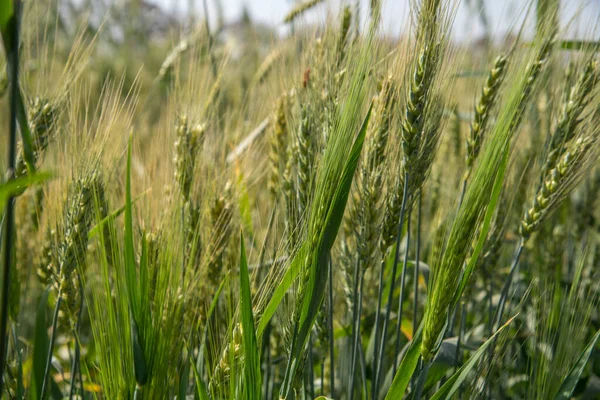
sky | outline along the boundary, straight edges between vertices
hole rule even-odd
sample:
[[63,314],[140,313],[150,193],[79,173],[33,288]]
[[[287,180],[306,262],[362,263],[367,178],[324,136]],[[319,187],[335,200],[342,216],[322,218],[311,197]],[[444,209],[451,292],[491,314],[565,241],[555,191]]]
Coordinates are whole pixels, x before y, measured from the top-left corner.
[[[234,21],[238,19],[245,4],[254,21],[275,25],[280,25],[285,14],[291,9],[294,4],[292,0],[221,0],[226,21]],[[570,38],[578,38],[589,37],[589,27],[599,24],[600,18],[600,0],[562,0],[561,24],[569,29],[566,35]],[[492,34],[497,37],[502,37],[521,22],[526,12],[524,0],[484,0],[485,6],[485,12],[488,19]],[[457,12],[453,32],[456,39],[463,40],[477,40],[484,32],[483,26],[479,23],[477,18],[471,18],[479,12],[469,7],[465,3],[477,3],[476,0],[467,1],[463,0]],[[384,29],[390,34],[397,35],[406,28],[409,0],[384,0],[384,6],[382,16]],[[166,8],[178,10],[182,14],[188,14],[191,6],[195,13],[202,15],[202,0],[149,0]],[[320,20],[325,21],[328,12],[335,12],[340,9],[341,0],[330,0],[312,10],[306,18],[311,22]],[[364,16],[368,13],[369,0],[360,0]],[[209,14],[214,18],[214,0],[208,0]],[[355,0],[351,0],[350,4],[354,4]],[[579,16],[574,20],[575,15]]]

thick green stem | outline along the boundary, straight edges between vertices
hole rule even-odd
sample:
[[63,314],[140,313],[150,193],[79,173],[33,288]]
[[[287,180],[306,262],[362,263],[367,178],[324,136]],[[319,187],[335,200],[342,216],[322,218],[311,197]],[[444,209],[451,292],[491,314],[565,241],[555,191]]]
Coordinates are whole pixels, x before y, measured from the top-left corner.
[[[1,303],[0,316],[0,393],[3,393],[3,380],[6,361],[8,337],[7,333],[8,319],[8,302],[10,279],[10,271],[14,255],[14,231],[15,227],[14,214],[14,198],[10,196],[6,204],[4,223],[3,244],[2,283],[0,294]],[[10,82],[9,103],[10,112],[9,127],[9,137],[7,162],[8,181],[13,179],[16,159],[17,119],[17,100],[19,87],[18,80],[19,59],[18,55],[19,35],[19,24],[20,0],[14,0],[13,5],[14,14],[13,18],[14,26],[10,35],[4,35],[4,39],[11,37],[12,43],[4,43],[6,49],[11,48],[7,55],[8,74]]]

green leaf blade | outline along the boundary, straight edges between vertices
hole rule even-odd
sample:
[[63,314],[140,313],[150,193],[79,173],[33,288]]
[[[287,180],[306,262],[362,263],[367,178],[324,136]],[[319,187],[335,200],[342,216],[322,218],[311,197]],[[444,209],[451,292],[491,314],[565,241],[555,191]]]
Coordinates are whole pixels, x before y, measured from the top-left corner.
[[565,379],[563,381],[556,396],[556,400],[566,400],[570,399],[589,359],[600,336],[600,331],[599,329],[583,351]]
[[255,330],[252,306],[252,299],[248,266],[243,234],[241,234],[240,241],[240,303],[241,317],[244,360],[244,381],[242,387],[243,399],[254,400],[261,400],[261,381],[260,352]]

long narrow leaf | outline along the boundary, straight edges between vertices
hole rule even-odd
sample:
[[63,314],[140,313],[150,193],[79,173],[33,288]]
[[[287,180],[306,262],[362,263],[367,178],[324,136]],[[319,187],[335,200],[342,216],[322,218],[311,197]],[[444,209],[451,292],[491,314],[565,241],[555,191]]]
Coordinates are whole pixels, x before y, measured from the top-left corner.
[[509,320],[492,335],[487,341],[482,344],[479,348],[463,366],[439,389],[431,399],[432,400],[439,400],[443,399],[450,400],[460,386],[466,379],[471,371],[475,366],[488,347],[492,344],[498,335],[516,318],[514,317]]
[[309,334],[321,305],[326,286],[328,258],[342,220],[355,171],[360,157],[372,108],[371,105],[361,125],[359,132],[345,161],[332,199],[326,216],[321,234],[311,251],[304,260],[310,260],[308,265],[303,266],[308,269],[308,279],[301,307],[300,318],[297,322],[284,382],[281,393],[286,397],[291,389],[290,384],[298,366]]
[[[118,209],[112,212],[105,217],[90,229],[89,233],[89,237],[92,238],[96,236],[104,227],[108,223],[114,220],[124,213],[126,206],[126,204]],[[132,205],[136,204],[142,197],[150,192],[150,188],[144,192],[133,199]]]
[[402,399],[417,366],[420,355],[420,349],[422,338],[422,325],[415,335],[409,348],[400,365],[392,382],[392,384],[385,398],[387,400]]
[[192,365],[192,367],[194,375],[196,387],[196,391],[197,397],[201,400],[209,400],[209,398],[206,386],[204,382],[200,376],[197,367],[193,361],[191,352],[190,354],[190,362]]
[[129,307],[135,318],[138,314],[137,290],[136,279],[136,270],[135,255],[133,233],[133,224],[131,190],[131,155],[132,139],[130,136],[129,141],[127,159],[126,193],[125,216],[125,235],[124,239],[125,249],[125,273],[126,283],[129,300]]
[[33,350],[33,368],[31,378],[31,383],[32,381],[30,392],[32,398],[39,399],[41,395],[42,382],[44,378],[45,366],[48,349],[48,338],[47,331],[48,327],[47,306],[50,289],[46,289],[41,295],[36,313],[35,326],[35,332]]
[[579,357],[577,361],[573,366],[567,376],[563,381],[556,396],[556,400],[566,400],[570,399],[575,388],[597,342],[600,337],[600,329],[593,337]]
[[130,332],[133,350],[134,372],[136,382],[140,385],[144,385],[147,381],[149,373],[144,352],[144,347],[141,338],[138,323],[141,320],[138,290],[135,256],[133,233],[133,217],[131,191],[131,163],[132,137],[130,136],[129,140],[127,162],[126,191],[125,222],[125,272],[126,284],[128,295],[130,315]]
[[285,295],[297,278],[302,268],[305,255],[305,245],[301,248],[300,248],[290,264],[281,281],[273,292],[269,301],[263,311],[257,327],[257,336],[260,338],[271,319],[275,313],[277,308],[283,299]]
[[259,349],[255,331],[251,297],[251,291],[249,275],[243,233],[240,239],[240,303],[244,361],[244,381],[242,385],[242,398],[249,400],[261,400],[261,385],[260,351]]
[[0,208],[4,208],[6,202],[8,198],[23,191],[26,187],[37,184],[42,183],[50,179],[53,176],[48,172],[40,172],[35,174],[11,180],[10,181],[0,185]]
[[[2,0],[0,6],[0,34],[1,34],[5,51],[9,73],[14,70],[13,65],[17,59],[18,47],[18,40],[14,41],[14,36],[17,31],[17,27],[20,22],[20,3],[16,3],[11,0]],[[27,120],[27,115],[20,88],[17,86],[16,95],[16,116],[20,129],[24,158],[29,174],[33,174],[35,172],[33,144]],[[9,78],[12,83],[14,78]],[[16,49],[14,44],[17,43]]]
[[505,149],[504,158],[496,176],[493,189],[480,231],[479,236],[470,259],[464,272],[458,289],[455,294],[452,307],[454,307],[458,302],[467,285],[476,265],[479,256],[482,250],[490,228],[492,219],[501,193],[509,155],[509,148],[508,145]]
[[0,31],[4,34],[8,26],[8,24],[13,14],[13,0],[0,1]]

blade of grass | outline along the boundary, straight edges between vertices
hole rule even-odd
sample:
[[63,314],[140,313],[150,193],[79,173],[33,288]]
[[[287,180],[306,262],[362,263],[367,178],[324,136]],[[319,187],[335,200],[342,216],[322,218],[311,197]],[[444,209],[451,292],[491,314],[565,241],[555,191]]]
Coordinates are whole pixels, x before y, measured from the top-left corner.
[[[359,132],[345,161],[330,205],[324,221],[321,235],[313,245],[311,249],[305,246],[306,252],[311,250],[312,254],[306,254],[307,258],[301,258],[302,261],[309,260],[308,269],[308,278],[306,290],[301,307],[301,313],[294,329],[297,333],[293,339],[287,371],[281,393],[284,398],[288,396],[291,389],[291,381],[296,372],[297,367],[308,336],[320,307],[323,297],[327,280],[327,268],[330,251],[334,243],[345,209],[354,175],[363,145],[372,107],[372,104],[363,121]],[[311,215],[313,219],[317,215]]]
[[11,119],[15,118],[15,124],[19,124],[20,128],[24,157],[29,174],[33,174],[35,170],[33,149],[33,145],[27,121],[27,116],[20,89],[18,82],[19,57],[20,32],[21,4],[21,0],[10,0],[8,1],[3,1],[0,10],[0,32],[3,41],[7,62],[9,80],[11,83],[10,95],[11,113]]
[[[123,214],[126,208],[126,205],[123,206],[107,215],[106,217],[102,219],[95,225],[90,229],[89,236],[91,238],[95,237],[99,232],[101,232],[105,225],[113,221],[121,215]],[[149,193],[151,189],[149,189],[134,198],[131,205],[134,205],[144,196]]]
[[[138,327],[138,321],[140,317],[139,312],[141,312],[139,302],[137,278],[133,232],[133,217],[131,191],[131,164],[132,142],[132,137],[130,134],[128,147],[127,160],[126,193],[125,218],[125,236],[124,240],[125,248],[125,277],[129,303],[130,321],[130,332],[132,345],[134,366],[134,373],[136,381],[139,386],[145,385],[148,379],[149,373],[143,346]],[[137,386],[136,393],[139,393]]]
[[48,347],[48,343],[47,330],[48,326],[47,315],[47,306],[50,289],[46,289],[42,294],[39,301],[36,313],[35,322],[35,328],[33,350],[33,368],[31,372],[31,387],[30,391],[35,394],[35,398],[39,399],[41,396],[42,381],[44,376],[44,369]]
[[385,400],[402,399],[414,373],[420,358],[420,349],[422,337],[422,324],[421,324],[407,352],[401,362],[394,376],[391,387],[386,395]]
[[256,335],[253,315],[251,293],[250,281],[243,233],[240,236],[240,303],[242,331],[244,362],[244,382],[242,386],[242,399],[255,400],[260,400],[261,396],[261,381],[260,352]]
[[571,398],[576,386],[585,367],[591,355],[600,336],[600,329],[590,341],[573,366],[567,376],[563,381],[556,396],[556,400],[567,400]]
[[501,327],[487,340],[479,348],[461,368],[435,393],[431,400],[442,400],[440,399],[450,400],[456,392],[460,386],[466,379],[488,347],[490,346],[498,336],[516,317],[516,316],[510,319]]
[[190,353],[190,362],[192,365],[193,372],[195,380],[197,397],[201,400],[209,400],[209,398],[206,386],[203,381],[198,372],[198,369],[196,365],[193,360],[191,352]]

